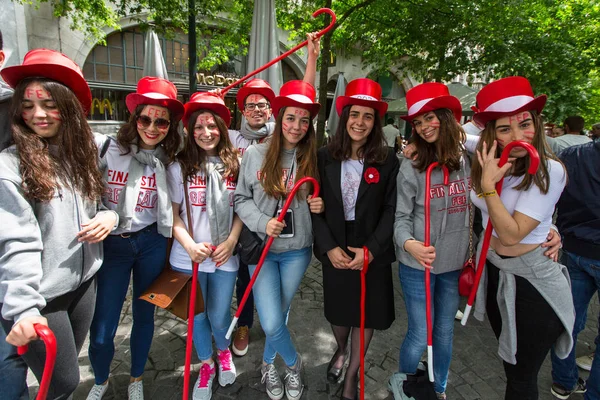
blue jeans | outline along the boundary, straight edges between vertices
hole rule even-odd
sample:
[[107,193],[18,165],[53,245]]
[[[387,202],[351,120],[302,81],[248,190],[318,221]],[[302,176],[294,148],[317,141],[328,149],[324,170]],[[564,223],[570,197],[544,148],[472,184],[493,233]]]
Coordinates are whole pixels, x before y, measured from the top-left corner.
[[[201,288],[205,306],[205,311],[196,315],[194,319],[193,341],[196,349],[199,360],[207,360],[211,358],[213,353],[212,342],[213,336],[218,351],[226,350],[231,342],[225,336],[231,322],[231,303],[237,272],[228,272],[217,269],[214,273],[198,272],[198,281]],[[188,273],[191,271],[174,268],[172,269]]]
[[6,333],[0,325],[0,386],[2,393],[2,398],[9,400],[29,400],[29,394],[26,382],[27,374],[27,365],[23,359],[18,355],[15,347],[6,342]]
[[154,305],[138,298],[161,273],[166,261],[167,239],[157,232],[156,223],[126,238],[116,235],[109,235],[104,241],[104,262],[97,275],[97,299],[90,334],[89,358],[94,371],[96,385],[104,382],[109,378],[110,365],[114,355],[114,338],[120,321],[121,311],[129,285],[131,273],[133,272],[133,296],[132,305],[133,323],[130,340],[131,356],[131,377],[138,377],[142,375],[148,356],[154,332]]
[[[445,392],[452,353],[454,318],[459,306],[458,280],[461,270],[439,274],[431,274],[430,286],[432,299],[433,349],[434,387],[436,392]],[[399,364],[399,372],[411,374],[416,372],[421,357],[427,346],[426,303],[424,281],[424,271],[418,270],[399,263],[399,275],[408,318],[408,330],[400,349]]]
[[[266,339],[263,357],[263,361],[269,364],[273,363],[278,352],[288,367],[294,366],[297,359],[297,353],[287,328],[287,316],[294,296],[300,284],[311,259],[311,246],[298,250],[292,250],[281,253],[275,253],[269,252],[253,287],[255,302],[262,328],[266,335]],[[254,273],[257,265],[249,265],[250,274]]]
[[[576,316],[573,332],[573,341],[577,344],[577,336],[585,327],[589,302],[593,296],[600,288],[600,260],[582,257],[563,250],[562,263],[567,266],[571,280],[571,284]],[[553,382],[559,384],[569,390],[575,388],[578,378],[578,371],[575,360],[575,345],[566,359],[562,360],[557,357],[553,350],[551,354]],[[595,340],[596,348],[592,367],[587,382],[587,391],[585,395],[585,400],[600,399],[600,335],[597,335]]]

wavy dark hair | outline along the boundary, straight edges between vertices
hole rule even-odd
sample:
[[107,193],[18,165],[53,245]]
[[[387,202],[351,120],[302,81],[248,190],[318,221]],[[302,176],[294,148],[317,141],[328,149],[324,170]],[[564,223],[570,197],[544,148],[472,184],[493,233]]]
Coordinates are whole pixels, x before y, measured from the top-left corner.
[[429,143],[422,138],[416,131],[413,124],[412,141],[416,147],[418,158],[413,162],[413,166],[420,172],[424,172],[430,164],[436,161],[447,167],[449,172],[460,170],[461,164],[460,160],[464,152],[464,143],[466,136],[451,110],[445,108],[433,110],[440,123],[438,140],[433,143]]
[[[131,151],[130,145],[133,144],[139,145],[139,141],[140,139],[137,128],[137,119],[147,105],[141,104],[136,107],[135,112],[131,114],[129,119],[119,130],[117,136],[117,141],[123,151],[126,151],[122,155],[129,154]],[[171,113],[169,110],[169,118],[171,122],[166,136],[159,144],[159,146],[163,146],[168,158],[167,164],[173,161],[181,143],[181,138],[178,132],[177,133],[178,124],[171,120]]]
[[[538,152],[540,163],[538,170],[535,175],[528,174],[527,171],[530,161],[530,157],[522,157],[515,160],[509,174],[513,176],[525,176],[520,184],[515,187],[515,190],[528,190],[533,183],[539,188],[542,193],[547,194],[549,189],[548,159],[554,160],[562,164],[560,160],[553,153],[545,138],[546,136],[543,130],[543,121],[541,116],[534,110],[529,110],[532,116],[534,127],[534,135],[532,144]],[[488,122],[482,132],[476,149],[481,152],[483,148],[483,143],[487,143],[487,148],[490,149],[496,137],[496,119]],[[477,157],[473,157],[473,163],[471,171],[471,180],[476,193],[480,193],[482,190],[481,186],[482,168]],[[503,149],[497,145],[496,154],[496,158],[500,158]]]
[[176,156],[181,165],[182,171],[183,181],[190,181],[201,169],[205,171],[206,161],[208,156],[205,150],[201,149],[197,144],[194,137],[194,128],[198,115],[206,112],[212,115],[214,118],[220,134],[220,139],[216,149],[218,154],[225,166],[224,178],[231,176],[233,180],[237,180],[239,169],[238,151],[234,147],[229,137],[227,126],[221,117],[210,110],[203,109],[193,112],[188,121],[187,132],[183,150]]
[[[98,150],[81,104],[75,95],[67,86],[50,79],[37,77],[22,79],[17,85],[11,102],[10,113],[12,120],[13,140],[17,147],[22,179],[22,189],[27,199],[44,202],[50,201],[62,185],[66,185],[91,200],[99,200],[104,190],[103,180],[97,164]],[[33,83],[39,83],[51,96],[60,115],[61,123],[53,140],[57,145],[57,151],[50,151],[48,140],[38,135],[28,127],[22,117],[23,108],[22,103],[26,88]]]
[[[287,191],[282,178],[283,174],[283,169],[281,163],[281,152],[283,149],[283,144],[282,121],[287,107],[282,107],[279,112],[273,134],[270,138],[267,152],[262,165],[260,180],[264,190],[269,196],[277,198],[285,196]],[[316,150],[316,136],[312,120],[314,116],[310,114],[310,121],[308,131],[296,147],[296,155],[297,167],[295,177],[295,182],[304,177],[309,177],[318,178]],[[303,190],[299,190],[296,195],[300,198],[307,193]]]
[[[384,144],[384,138],[382,128],[381,117],[376,109],[374,109],[374,124],[365,144],[358,149],[357,153],[359,158],[362,158],[366,163],[381,164],[385,163],[388,153],[387,148]],[[327,148],[333,159],[340,162],[349,159],[352,154],[352,148],[351,146],[352,140],[348,134],[346,126],[349,119],[350,112],[352,105],[348,105],[343,108],[338,126],[336,132]]]

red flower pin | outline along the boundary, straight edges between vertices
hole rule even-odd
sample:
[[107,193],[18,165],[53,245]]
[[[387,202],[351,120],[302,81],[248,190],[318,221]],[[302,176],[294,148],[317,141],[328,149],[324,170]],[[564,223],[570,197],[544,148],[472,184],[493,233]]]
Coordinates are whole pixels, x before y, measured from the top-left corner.
[[376,168],[372,167],[368,167],[364,174],[365,181],[369,184],[376,183],[380,182],[379,181],[379,177],[380,177],[379,173]]

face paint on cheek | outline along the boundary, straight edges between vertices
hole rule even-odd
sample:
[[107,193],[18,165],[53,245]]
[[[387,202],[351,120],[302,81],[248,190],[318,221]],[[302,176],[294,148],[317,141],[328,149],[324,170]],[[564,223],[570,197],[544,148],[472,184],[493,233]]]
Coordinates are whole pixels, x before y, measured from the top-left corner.
[[282,126],[283,130],[288,131],[289,131],[289,124],[283,123],[282,122]]
[[534,136],[535,132],[533,131],[526,131],[522,133],[524,134],[522,135],[526,138],[525,139],[529,141],[529,142],[533,141]]
[[58,111],[48,111],[47,114],[53,119],[57,121],[61,121],[60,112]]
[[308,130],[308,124],[303,125],[305,124],[303,124],[301,127],[301,129],[302,133],[306,133]]
[[497,138],[496,140],[498,143],[499,144],[500,144],[503,148],[506,142],[504,139],[501,139]]
[[440,126],[440,122],[432,122],[430,125],[430,127],[435,128],[439,128]]

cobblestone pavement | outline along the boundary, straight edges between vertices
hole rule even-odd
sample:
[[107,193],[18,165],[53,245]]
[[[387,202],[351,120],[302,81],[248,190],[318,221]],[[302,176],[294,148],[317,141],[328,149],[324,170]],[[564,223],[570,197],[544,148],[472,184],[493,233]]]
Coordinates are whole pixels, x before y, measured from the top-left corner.
[[[319,262],[314,261],[309,268],[293,302],[288,324],[294,341],[304,359],[306,388],[302,399],[320,400],[339,399],[341,386],[330,384],[326,379],[326,368],[335,346],[334,338],[322,312],[323,304],[322,282]],[[453,357],[447,390],[448,400],[494,400],[503,398],[505,380],[500,359],[497,355],[497,342],[487,321],[482,323],[471,317],[466,328],[456,321]],[[156,315],[155,336],[144,376],[144,390],[146,399],[158,400],[181,399],[182,395],[185,350],[186,324],[160,309]],[[394,272],[396,309],[397,319],[389,330],[376,332],[366,358],[366,399],[391,399],[392,395],[387,391],[387,381],[390,375],[397,370],[399,347],[406,331],[406,315],[398,278]],[[260,381],[259,369],[265,337],[255,316],[255,325],[251,331],[251,345],[246,356],[234,359],[238,374],[237,381],[229,387],[221,388],[215,379],[213,400],[237,399],[250,400],[268,398]],[[104,400],[127,399],[127,387],[129,380],[129,334],[131,327],[129,296],[122,315],[122,321],[116,335],[116,353],[113,361],[109,388]],[[588,353],[592,347],[597,329],[598,301],[595,296],[590,307],[588,325],[580,336],[577,348],[577,355]],[[78,360],[82,381],[74,396],[74,400],[85,399],[93,383],[93,375],[89,362],[86,342]],[[539,375],[540,400],[551,400],[550,387],[551,383],[550,364],[548,359]],[[194,355],[191,385],[196,381],[199,364]],[[37,390],[37,381],[30,374],[29,381],[32,394]],[[278,369],[282,374],[285,368],[278,358]],[[582,399],[583,395],[571,395],[573,400]],[[233,314],[236,303],[232,303]]]

